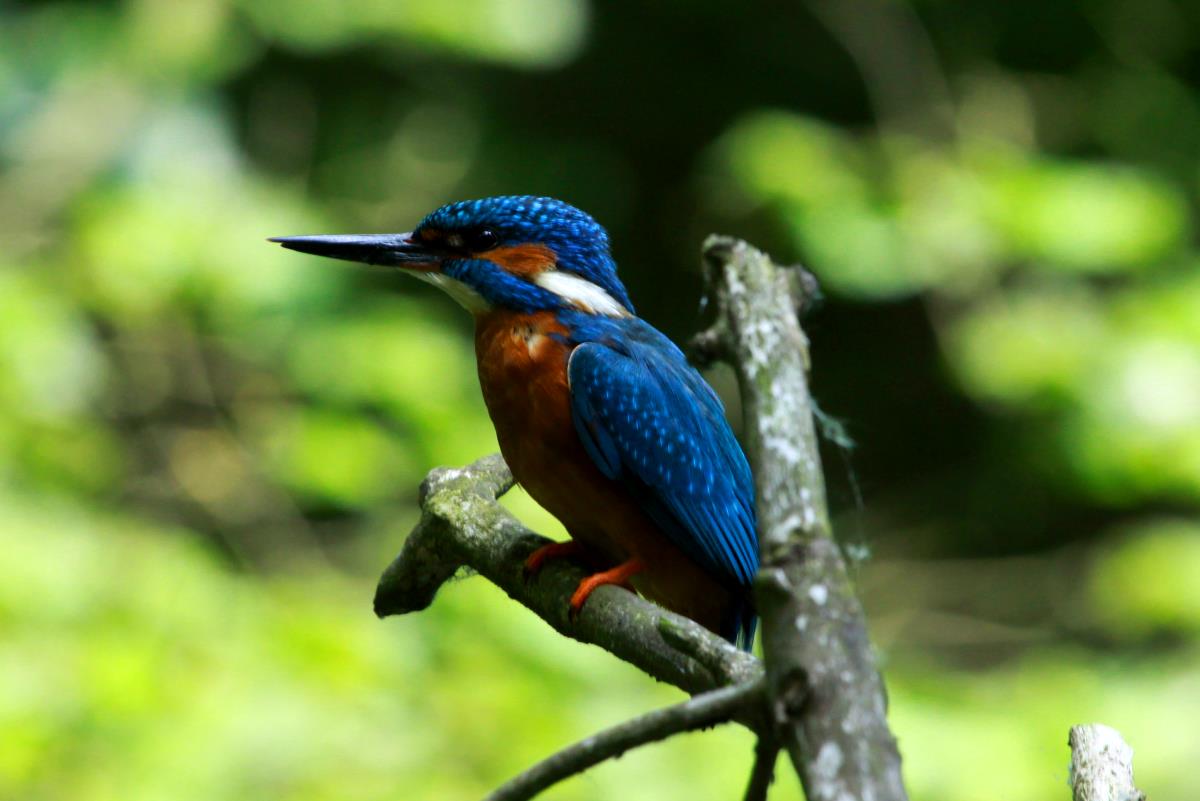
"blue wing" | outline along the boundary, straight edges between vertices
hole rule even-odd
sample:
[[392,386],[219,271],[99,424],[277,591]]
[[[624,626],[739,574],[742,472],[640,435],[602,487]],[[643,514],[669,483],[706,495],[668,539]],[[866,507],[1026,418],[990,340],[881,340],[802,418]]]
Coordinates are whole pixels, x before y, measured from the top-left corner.
[[[656,330],[639,321],[630,321],[622,337],[582,343],[571,354],[568,371],[574,423],[588,453],[604,475],[627,484],[641,505],[678,548],[728,586],[748,587],[758,567],[758,555],[753,484],[748,463],[726,420],[718,397],[672,343]],[[753,636],[753,614],[736,623],[743,636]]]

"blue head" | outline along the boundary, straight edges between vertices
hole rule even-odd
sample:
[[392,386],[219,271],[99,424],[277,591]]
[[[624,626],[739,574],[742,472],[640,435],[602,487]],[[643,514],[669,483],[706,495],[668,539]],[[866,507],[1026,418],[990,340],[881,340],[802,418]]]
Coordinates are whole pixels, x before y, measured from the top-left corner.
[[502,196],[451,203],[428,214],[411,233],[385,235],[292,237],[272,239],[287,248],[330,257],[401,267],[444,289],[464,305],[476,312],[496,308],[526,312],[567,309],[625,317],[634,311],[610,253],[607,232],[588,214],[560,200],[531,196]]

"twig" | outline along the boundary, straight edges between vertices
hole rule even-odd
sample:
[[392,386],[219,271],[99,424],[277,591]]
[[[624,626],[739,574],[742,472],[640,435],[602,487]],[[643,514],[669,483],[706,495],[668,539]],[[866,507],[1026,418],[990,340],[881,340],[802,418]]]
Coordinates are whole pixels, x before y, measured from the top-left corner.
[[760,661],[738,650],[693,621],[666,610],[618,587],[599,587],[575,621],[568,617],[568,600],[584,573],[565,559],[548,563],[533,580],[526,581],[522,568],[525,557],[547,540],[524,527],[495,500],[512,485],[512,477],[502,458],[494,454],[461,469],[437,469],[428,476],[421,489],[422,518],[380,580],[375,599],[375,612],[381,617],[418,611],[430,606],[439,588],[465,565],[503,589],[510,597],[532,610],[562,634],[601,647],[652,676],[692,693],[753,681],[764,673]]
[[800,328],[787,276],[763,254],[740,240],[711,236],[704,246],[705,278],[718,315],[712,331],[702,335],[701,346],[707,355],[717,354],[733,365],[738,376],[746,419],[746,433],[755,475],[761,556],[754,597],[763,622],[763,652],[767,670],[769,702],[776,720],[776,734],[795,765],[809,801],[864,799],[902,801],[907,797],[901,780],[899,751],[886,723],[884,687],[873,660],[862,611],[830,527],[807,376],[808,342]]
[[780,748],[777,742],[772,736],[760,736],[755,747],[755,759],[745,795],[745,801],[766,801],[768,792],[774,778],[775,765]]
[[645,744],[662,740],[676,734],[706,728],[731,720],[746,709],[757,706],[763,691],[763,680],[759,678],[748,683],[709,691],[672,706],[650,712],[586,738],[551,756],[506,783],[488,796],[484,801],[526,801],[556,783],[588,769],[605,760],[617,758],[629,750]]
[[1071,727],[1068,742],[1072,752],[1069,781],[1073,794],[1074,801],[1145,801],[1146,796],[1134,785],[1132,761],[1133,750],[1115,729],[1102,724],[1088,724]]

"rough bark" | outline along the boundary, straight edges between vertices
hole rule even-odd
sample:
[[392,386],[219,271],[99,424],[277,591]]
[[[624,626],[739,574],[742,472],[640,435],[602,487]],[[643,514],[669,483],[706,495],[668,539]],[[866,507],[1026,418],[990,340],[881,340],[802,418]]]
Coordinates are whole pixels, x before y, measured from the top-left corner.
[[1102,724],[1075,725],[1070,731],[1068,742],[1072,752],[1069,779],[1074,801],[1145,801],[1146,796],[1134,785],[1132,761],[1133,750],[1116,730]]
[[710,299],[716,299],[717,322],[695,342],[704,355],[729,361],[737,373],[744,406],[747,444],[755,474],[760,538],[761,565],[755,585],[771,709],[778,739],[795,764],[809,801],[899,801],[906,798],[896,742],[887,725],[885,690],[868,641],[864,617],[830,526],[808,382],[809,350],[796,313],[804,283],[744,242],[724,237],[710,237],[703,250]]

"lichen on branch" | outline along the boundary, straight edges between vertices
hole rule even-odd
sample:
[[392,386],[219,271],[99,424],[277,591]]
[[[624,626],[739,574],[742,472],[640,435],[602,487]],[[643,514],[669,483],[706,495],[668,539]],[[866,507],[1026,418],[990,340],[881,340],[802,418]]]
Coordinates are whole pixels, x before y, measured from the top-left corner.
[[566,559],[547,563],[532,580],[522,570],[526,557],[549,540],[526,528],[496,501],[514,482],[501,456],[491,455],[462,468],[443,468],[432,471],[420,487],[422,518],[380,580],[375,597],[375,611],[380,617],[421,611],[430,605],[440,587],[465,565],[484,577],[566,636],[599,646],[657,678],[692,694],[753,680],[762,674],[761,663],[698,624],[615,586],[597,588],[576,620],[569,619],[568,599],[585,574]]

